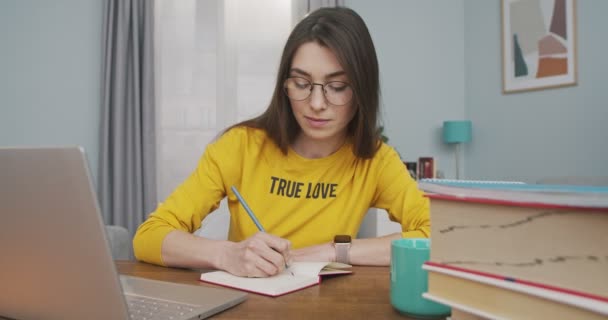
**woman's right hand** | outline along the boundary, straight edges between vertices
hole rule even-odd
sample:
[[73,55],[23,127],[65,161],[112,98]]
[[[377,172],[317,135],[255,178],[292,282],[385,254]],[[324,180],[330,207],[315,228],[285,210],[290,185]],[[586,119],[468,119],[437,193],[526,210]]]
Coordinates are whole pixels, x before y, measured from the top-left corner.
[[223,254],[219,267],[224,270],[234,275],[248,277],[267,277],[275,275],[283,271],[291,262],[290,241],[264,232],[259,232],[249,238],[240,242],[233,242]]

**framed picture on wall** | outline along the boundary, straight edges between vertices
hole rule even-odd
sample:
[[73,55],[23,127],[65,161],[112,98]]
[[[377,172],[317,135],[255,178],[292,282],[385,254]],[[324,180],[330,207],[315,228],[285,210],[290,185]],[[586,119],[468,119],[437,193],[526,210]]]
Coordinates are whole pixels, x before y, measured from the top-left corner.
[[501,0],[502,42],[503,93],[507,93],[556,87],[576,85],[577,81],[575,8],[576,0]]

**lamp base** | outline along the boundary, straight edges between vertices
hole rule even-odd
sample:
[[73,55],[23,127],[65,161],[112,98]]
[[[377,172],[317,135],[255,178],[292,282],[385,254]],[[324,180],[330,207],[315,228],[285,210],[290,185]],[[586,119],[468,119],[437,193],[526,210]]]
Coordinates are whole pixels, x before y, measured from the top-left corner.
[[460,178],[460,143],[456,143],[455,150],[455,157],[456,175],[456,180],[459,180]]

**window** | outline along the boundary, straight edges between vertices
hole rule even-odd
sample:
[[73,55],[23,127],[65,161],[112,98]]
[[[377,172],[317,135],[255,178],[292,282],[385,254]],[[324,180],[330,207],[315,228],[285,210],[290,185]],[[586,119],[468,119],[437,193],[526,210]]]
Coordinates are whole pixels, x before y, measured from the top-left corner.
[[[292,1],[278,0],[178,0],[156,0],[156,30],[157,132],[158,138],[157,173],[158,197],[161,202],[194,170],[207,144],[227,126],[256,115],[266,109],[271,97],[281,53],[292,26]],[[205,220],[205,225],[214,224],[205,235],[212,238],[226,238],[228,223],[228,209],[224,201],[218,210]]]

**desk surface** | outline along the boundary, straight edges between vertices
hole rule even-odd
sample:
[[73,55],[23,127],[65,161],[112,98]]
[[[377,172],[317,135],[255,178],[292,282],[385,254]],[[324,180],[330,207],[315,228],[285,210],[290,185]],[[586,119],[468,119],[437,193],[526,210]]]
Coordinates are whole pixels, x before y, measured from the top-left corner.
[[[249,293],[248,299],[244,302],[215,316],[214,319],[275,319],[279,318],[304,319],[410,319],[398,313],[390,304],[389,291],[389,277],[390,271],[388,267],[353,267],[354,274],[329,277],[324,277],[321,284],[279,297],[273,298]],[[199,271],[170,268],[166,268],[138,262],[128,261],[116,261],[119,273],[146,278],[181,283],[208,286],[212,285],[198,281],[200,275]]]

